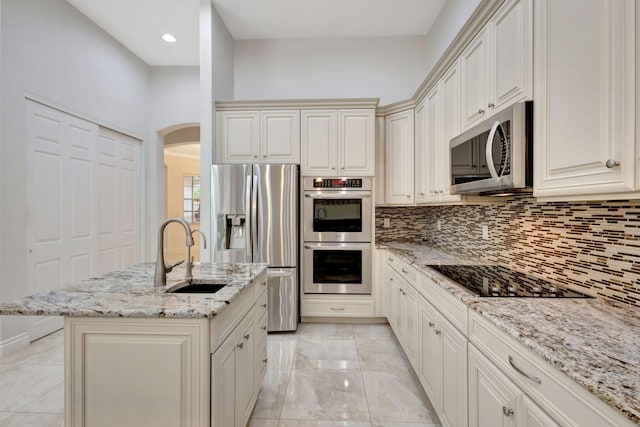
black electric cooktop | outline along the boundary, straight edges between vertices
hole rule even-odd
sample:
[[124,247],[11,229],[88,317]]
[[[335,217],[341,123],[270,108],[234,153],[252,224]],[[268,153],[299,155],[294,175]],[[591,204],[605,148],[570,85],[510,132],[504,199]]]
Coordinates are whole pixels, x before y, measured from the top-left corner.
[[432,265],[430,267],[443,274],[473,292],[484,297],[521,297],[544,298],[592,298],[592,297],[579,292],[568,289],[550,281],[542,279],[505,267],[494,265]]

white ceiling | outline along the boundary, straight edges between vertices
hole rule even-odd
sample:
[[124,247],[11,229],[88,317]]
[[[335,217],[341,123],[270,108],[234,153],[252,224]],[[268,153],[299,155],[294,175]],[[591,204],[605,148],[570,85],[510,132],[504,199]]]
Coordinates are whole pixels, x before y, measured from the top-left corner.
[[[446,0],[212,0],[221,17],[235,40],[257,39],[313,38],[400,36],[425,35],[435,20]],[[154,66],[187,65],[198,65],[198,30],[199,0],[66,0],[147,63]],[[165,43],[160,36],[167,32],[175,35],[179,41],[173,44]]]

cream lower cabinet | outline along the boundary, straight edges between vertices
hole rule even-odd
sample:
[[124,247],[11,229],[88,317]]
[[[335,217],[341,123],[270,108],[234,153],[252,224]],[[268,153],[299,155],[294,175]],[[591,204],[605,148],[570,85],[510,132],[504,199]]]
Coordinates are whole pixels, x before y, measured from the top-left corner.
[[469,348],[469,427],[482,427],[486,426],[507,427],[559,427],[557,423],[529,398],[508,378],[493,365],[481,352],[472,345]]
[[390,308],[390,313],[389,321],[407,357],[413,366],[416,366],[419,355],[418,317],[419,313],[418,308],[419,295],[415,287],[416,274],[414,270],[405,263],[394,258],[393,267],[388,269],[387,275],[388,279],[388,293]]
[[[640,187],[638,152],[636,91],[637,75],[635,59],[638,51],[636,40],[638,3],[634,0],[585,0],[580,2],[545,0],[535,0],[534,5],[535,38],[534,97],[534,196],[551,200],[584,200],[637,198]],[[565,25],[578,17],[575,25]]]
[[424,297],[420,297],[419,331],[421,344],[419,366],[417,370],[419,378],[437,413],[443,426],[467,426],[467,407],[466,403],[467,387],[467,339],[427,301]]

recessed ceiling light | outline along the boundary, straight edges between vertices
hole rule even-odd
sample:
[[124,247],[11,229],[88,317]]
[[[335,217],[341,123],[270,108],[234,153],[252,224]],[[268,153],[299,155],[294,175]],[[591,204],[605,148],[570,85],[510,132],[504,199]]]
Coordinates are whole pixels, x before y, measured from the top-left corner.
[[176,37],[169,33],[166,33],[162,35],[162,39],[167,42],[170,43],[174,43],[177,41]]

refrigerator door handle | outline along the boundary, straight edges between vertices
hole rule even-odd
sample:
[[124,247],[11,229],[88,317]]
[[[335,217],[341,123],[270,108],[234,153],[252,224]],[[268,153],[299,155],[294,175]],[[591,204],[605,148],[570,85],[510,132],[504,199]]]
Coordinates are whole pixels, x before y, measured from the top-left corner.
[[245,262],[253,262],[249,255],[251,250],[252,244],[251,239],[252,235],[251,231],[253,227],[253,222],[251,213],[252,205],[252,189],[253,175],[245,175],[245,221]]
[[259,200],[258,196],[259,188],[259,177],[255,173],[252,177],[252,196],[250,212],[251,218],[251,224],[250,228],[251,238],[251,246],[246,249],[251,252],[252,256],[251,262],[255,262],[258,250],[258,206]]

